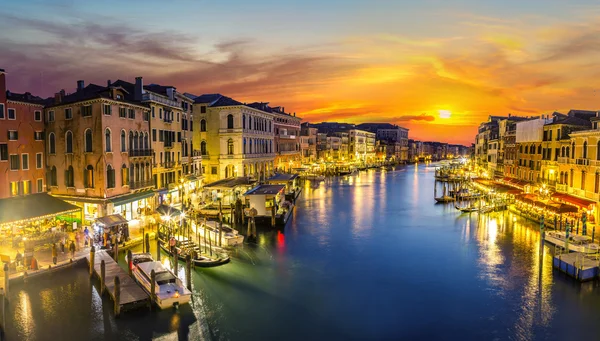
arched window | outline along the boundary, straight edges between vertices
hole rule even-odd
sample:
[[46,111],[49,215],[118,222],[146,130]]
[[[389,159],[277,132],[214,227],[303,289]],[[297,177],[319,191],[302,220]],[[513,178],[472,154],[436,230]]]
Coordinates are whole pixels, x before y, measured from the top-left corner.
[[107,188],[114,188],[115,186],[115,174],[114,170],[110,164],[107,167],[106,175],[107,183]]
[[269,153],[273,153],[272,146],[273,142],[274,141],[270,140],[269,147]]
[[[561,157],[565,157],[565,148],[564,145],[561,149]],[[600,145],[600,142],[599,143]]]
[[521,144],[519,147],[519,153],[523,153],[523,149]]
[[268,132],[271,132],[271,121],[268,121]]
[[121,130],[120,141],[120,147],[121,152],[126,152],[126,134],[125,130]]
[[575,150],[575,142],[572,143],[572,149],[571,147],[572,152],[571,154],[572,156],[570,157],[575,158],[575,153],[576,155]]
[[584,141],[583,146],[583,148],[582,152],[583,156],[582,156],[584,159],[587,158],[587,141]]
[[66,134],[66,153],[73,153],[73,136],[71,131],[67,131]]
[[139,139],[138,132],[136,132],[134,133],[133,142],[133,147],[132,145],[133,150],[138,150],[139,148],[139,143],[138,145]]
[[144,133],[142,132],[140,132],[138,138],[138,150],[140,150],[144,149]]
[[248,129],[252,129],[252,122],[253,124],[252,116],[249,116],[248,121]]
[[540,145],[538,145],[537,154],[542,154],[542,146]]
[[122,186],[130,185],[129,184],[129,173],[126,164],[122,164],[121,174],[122,180]]
[[566,152],[565,158],[566,156],[567,158],[570,157],[570,148],[568,147],[567,146],[565,150]]
[[232,138],[228,139],[227,146],[228,155],[233,155],[234,153],[234,146]]
[[94,171],[93,166],[89,165],[84,170],[84,188],[94,188]]
[[246,129],[246,117],[245,113],[242,117],[242,125],[243,129]]
[[243,140],[243,153],[246,154],[247,152],[247,141],[245,137]]
[[229,114],[227,117],[227,129],[234,129],[234,119],[232,114]]
[[105,131],[105,151],[108,152],[112,152],[112,146],[111,135],[111,131],[107,128]]
[[205,119],[201,119],[200,124],[200,131],[202,132],[206,132],[206,121]]
[[49,142],[48,144],[49,146],[49,154],[55,154],[56,152],[56,146],[55,137],[54,133],[50,133],[48,138]]
[[69,166],[65,172],[65,183],[66,187],[74,187],[74,171],[72,166]]
[[130,131],[129,134],[129,149],[130,151],[134,149],[134,138],[133,131]]
[[249,148],[248,153],[252,154],[253,152],[253,139],[249,139]]
[[202,141],[200,147],[201,151],[201,155],[207,155],[206,141]]
[[87,128],[84,134],[84,151],[87,152],[92,152],[92,130]]
[[145,132],[144,135],[144,148],[145,150],[149,150],[150,149],[149,146],[149,136],[148,132]]
[[49,181],[51,186],[57,186],[57,170],[55,166],[52,166],[50,174],[50,181]]

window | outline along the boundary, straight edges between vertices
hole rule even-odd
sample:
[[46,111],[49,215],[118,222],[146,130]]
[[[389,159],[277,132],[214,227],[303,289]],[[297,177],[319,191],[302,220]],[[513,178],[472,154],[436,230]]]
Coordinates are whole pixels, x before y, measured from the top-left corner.
[[119,117],[122,118],[126,118],[127,113],[126,111],[127,109],[123,107],[120,107],[119,110]]
[[227,143],[227,149],[228,155],[233,155],[234,153],[234,149],[233,140],[230,138]]
[[215,166],[211,167],[211,173],[212,175],[216,175],[217,173],[217,168],[218,167]]
[[153,107],[151,107],[151,114],[152,118],[155,118],[155,108]]
[[31,180],[26,180],[22,181],[22,194],[25,195],[31,194]]
[[42,169],[43,167],[43,153],[36,153],[36,169]]
[[55,136],[54,133],[50,133],[49,136],[48,142],[49,154],[55,154],[56,152]]
[[92,136],[92,130],[87,128],[84,134],[84,143],[85,147],[84,152],[86,152],[91,153],[93,149],[92,148],[92,141],[93,143]]
[[9,130],[8,133],[8,140],[11,141],[17,141],[18,139],[18,132],[14,130]]
[[242,117],[242,128],[245,129],[246,127],[246,117],[244,114]]
[[73,140],[72,133],[71,131],[67,131],[66,136],[66,153],[73,153]]
[[120,94],[117,94],[116,97],[117,100],[122,100],[123,98],[124,97]]
[[202,141],[201,144],[201,155],[207,155],[206,141]]
[[206,113],[206,106],[201,106],[200,108],[201,112],[200,110],[201,113]]
[[93,166],[89,165],[84,169],[83,180],[84,178],[84,188],[94,188],[94,171]]
[[121,172],[122,182],[122,186],[130,185],[129,184],[129,173],[126,165],[124,163],[122,166]]
[[584,141],[583,145],[583,149],[582,152],[583,156],[582,156],[585,160],[587,157],[587,141]]
[[28,170],[29,168],[29,161],[28,154],[21,154],[22,162],[22,169],[24,170]]
[[[72,119],[73,115],[72,117],[72,109],[70,108],[65,108],[64,111],[65,119],[68,120]],[[83,114],[83,108],[82,110],[82,116]]]
[[135,119],[135,110],[133,109],[128,109],[128,117],[131,119]]
[[34,111],[34,120],[38,122],[42,121],[42,118],[41,111]]
[[38,131],[34,132],[34,140],[37,141],[42,141],[43,139],[43,132],[41,131]]
[[104,104],[103,109],[104,116],[105,115],[112,115],[112,106],[108,104]]
[[11,120],[16,120],[16,110],[12,108],[8,108],[8,119]]
[[143,120],[147,122],[148,120],[149,122],[149,113],[146,111],[144,111],[143,114]]
[[156,142],[156,135],[157,135],[156,133],[156,129],[152,129],[152,141],[155,142]]
[[227,129],[233,129],[234,127],[234,121],[232,113],[231,115],[230,113],[227,117]]
[[10,157],[10,170],[19,170],[20,166],[19,160],[19,156],[16,154],[11,154]]
[[159,130],[159,142],[164,142],[164,139],[165,135],[163,130]]
[[114,188],[115,186],[115,174],[114,170],[111,165],[108,165],[107,168],[107,177],[106,175],[107,181],[107,188]]
[[0,145],[0,161],[7,161],[8,159],[8,145],[5,143],[1,144]]
[[49,180],[49,182],[50,186],[57,186],[57,171],[55,166],[52,166],[50,173]]
[[10,195],[13,196],[18,196],[19,194],[19,182],[17,181],[13,182],[10,182]]
[[112,146],[111,135],[111,131],[107,128],[105,131],[105,151],[108,152],[112,152]]
[[162,119],[162,108],[159,108],[159,119]]
[[177,116],[177,122],[180,122],[180,114],[178,111]]
[[206,120],[204,119],[203,118],[200,122],[200,131],[202,132],[206,132]]
[[55,119],[55,115],[54,111],[49,111],[48,114],[48,122],[53,122]]
[[5,107],[3,103],[0,103],[0,119],[5,119]]
[[41,193],[44,192],[43,183],[43,179],[37,179],[37,193]]
[[72,166],[69,166],[65,171],[65,186],[70,188],[74,187],[74,171]]
[[126,134],[125,130],[123,130],[121,131],[120,140],[121,152],[126,152]]
[[81,116],[84,117],[91,117],[92,115],[92,106],[90,105],[86,105],[88,106],[83,106],[81,109]]

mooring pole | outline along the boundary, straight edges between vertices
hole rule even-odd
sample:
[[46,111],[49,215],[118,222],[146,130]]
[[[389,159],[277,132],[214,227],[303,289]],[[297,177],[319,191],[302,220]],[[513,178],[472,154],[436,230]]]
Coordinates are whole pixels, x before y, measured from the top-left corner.
[[119,276],[115,276],[114,281],[114,311],[115,317],[119,317],[120,313],[120,281]]
[[100,269],[100,279],[101,291],[101,295],[103,295],[105,290],[105,263],[104,259],[101,260]]

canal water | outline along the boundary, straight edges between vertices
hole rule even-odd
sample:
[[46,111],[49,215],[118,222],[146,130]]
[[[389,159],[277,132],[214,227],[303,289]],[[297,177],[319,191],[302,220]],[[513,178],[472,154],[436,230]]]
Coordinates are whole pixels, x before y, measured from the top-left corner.
[[374,170],[313,185],[307,183],[292,219],[283,231],[261,231],[257,244],[244,246],[236,251],[230,264],[214,269],[196,269],[193,273],[194,298],[192,304],[179,310],[129,312],[115,320],[110,302],[99,295],[97,282],[89,280],[85,267],[65,271],[35,282],[13,287],[5,320],[9,340],[387,340],[515,340],[596,339],[600,332],[600,290],[595,283],[577,284],[552,270],[552,248],[546,245],[541,256],[538,226],[507,213],[497,213],[485,216],[461,214],[450,205],[433,204],[433,165],[407,165],[390,172]]

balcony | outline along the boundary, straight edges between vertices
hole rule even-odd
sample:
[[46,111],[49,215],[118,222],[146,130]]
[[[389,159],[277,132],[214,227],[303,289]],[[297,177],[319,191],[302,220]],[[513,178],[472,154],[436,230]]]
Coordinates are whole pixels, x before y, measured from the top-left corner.
[[280,134],[279,137],[281,139],[296,139],[296,135],[282,134]]
[[139,149],[135,150],[129,150],[128,153],[129,157],[148,157],[152,156],[153,152],[153,149]]
[[567,157],[559,157],[558,159],[558,163],[561,164],[568,164],[569,162],[569,158]]
[[567,191],[567,185],[565,184],[557,184],[556,187],[556,191],[559,192],[566,193]]
[[160,164],[163,168],[169,168],[176,167],[174,166],[178,163],[174,161],[167,161]]
[[589,166],[590,162],[590,160],[588,159],[583,158],[579,158],[575,160],[577,165]]
[[136,182],[130,181],[129,184],[130,189],[137,189],[149,187],[153,187],[154,185],[154,184],[153,180],[149,180],[145,181],[140,181]]
[[590,166],[599,167],[600,167],[600,160],[590,160],[589,162]]
[[142,101],[152,101],[156,102],[179,109],[180,107],[179,103],[178,102],[155,94],[150,92],[145,92],[147,93],[142,94]]

